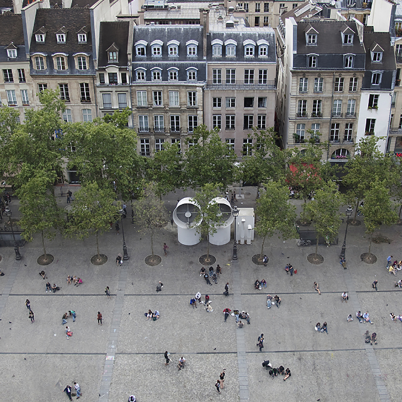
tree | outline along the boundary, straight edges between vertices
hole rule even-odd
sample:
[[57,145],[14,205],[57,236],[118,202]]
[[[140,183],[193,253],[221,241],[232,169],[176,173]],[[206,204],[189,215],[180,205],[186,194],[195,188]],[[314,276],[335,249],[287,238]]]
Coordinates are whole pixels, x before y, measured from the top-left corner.
[[323,185],[322,188],[317,190],[314,197],[314,200],[304,206],[306,216],[311,220],[312,220],[316,231],[316,240],[315,259],[318,260],[318,249],[319,237],[323,237],[329,243],[335,239],[338,234],[341,223],[341,219],[339,210],[344,201],[342,196],[334,182],[330,182]]
[[252,139],[253,142],[251,155],[244,155],[241,164],[241,177],[244,182],[260,185],[262,182],[266,182],[271,180],[276,181],[282,180],[286,172],[287,161],[291,154],[291,150],[282,150],[277,144],[278,137],[272,128],[265,130],[255,130],[247,136]]
[[96,182],[100,188],[113,188],[125,201],[131,198],[130,190],[136,187],[133,178],[141,180],[142,160],[136,152],[137,138],[133,129],[123,128],[122,118],[127,121],[127,111],[117,112],[112,116],[105,119],[96,119],[92,122],[65,124],[63,130],[64,134],[63,139],[67,157],[69,161],[68,166],[75,167],[83,185],[87,183]]
[[396,212],[396,206],[390,198],[390,193],[388,188],[388,183],[384,180],[380,180],[376,177],[370,189],[366,192],[363,206],[361,209],[364,216],[364,221],[366,229],[366,233],[369,234],[370,238],[368,257],[370,260],[371,255],[372,233],[383,224],[388,225],[395,223],[398,219],[398,215]]
[[42,240],[44,262],[48,262],[48,257],[45,246],[45,239],[52,240],[56,235],[56,229],[62,228],[62,217],[60,209],[57,205],[56,199],[54,193],[48,189],[54,184],[56,176],[54,171],[38,170],[35,174],[28,182],[23,184],[17,191],[20,202],[20,210],[22,213],[22,217],[19,222],[20,225],[23,230],[22,236],[26,241],[31,241],[35,233],[40,232]]
[[218,203],[214,199],[220,195],[219,188],[222,188],[222,184],[207,183],[198,191],[196,193],[194,197],[191,201],[196,203],[200,210],[200,214],[197,214],[193,224],[200,235],[202,239],[207,239],[207,256],[206,261],[209,261],[209,240],[210,236],[216,233],[218,227],[223,223],[221,211]]
[[263,237],[261,248],[261,252],[259,260],[262,261],[263,257],[264,244],[267,237],[270,237],[277,233],[284,239],[288,239],[296,236],[295,224],[296,216],[296,207],[289,203],[289,195],[288,188],[282,184],[278,182],[271,181],[264,185],[265,190],[257,201],[257,205],[256,210],[257,220],[255,228],[257,234]]
[[366,196],[372,187],[373,177],[380,177],[385,180],[387,189],[400,185],[400,170],[394,158],[390,155],[384,155],[378,150],[377,143],[379,139],[374,136],[366,136],[355,146],[355,156],[346,163],[345,168],[346,173],[343,178],[343,182],[347,188],[347,195],[349,202],[355,205],[355,214],[353,220],[355,223],[358,209],[360,203]]
[[151,183],[146,186],[146,187],[141,198],[140,198],[133,204],[136,221],[139,227],[138,230],[145,232],[149,232],[151,236],[151,256],[155,256],[153,244],[155,231],[167,224],[168,220],[168,214],[163,202],[157,196],[155,192],[155,184]]
[[99,235],[110,229],[110,222],[115,222],[120,215],[119,213],[121,206],[119,202],[115,202],[115,195],[112,189],[108,188],[102,188],[95,182],[89,182],[82,186],[74,195],[75,199],[71,211],[68,215],[68,220],[65,231],[66,237],[76,237],[79,239],[84,239],[95,233],[97,252],[97,262],[103,261],[99,249]]
[[219,183],[223,190],[234,181],[236,169],[235,163],[237,158],[233,150],[223,143],[219,136],[217,128],[209,131],[205,125],[200,125],[194,131],[193,135],[185,140],[189,148],[184,154],[183,163],[183,169],[185,180],[185,186],[195,189],[203,186],[208,183]]

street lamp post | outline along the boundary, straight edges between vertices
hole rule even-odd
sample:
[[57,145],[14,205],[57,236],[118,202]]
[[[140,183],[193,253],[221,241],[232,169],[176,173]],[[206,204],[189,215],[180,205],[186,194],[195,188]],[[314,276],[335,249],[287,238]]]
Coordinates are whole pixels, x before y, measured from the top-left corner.
[[349,218],[350,218],[352,214],[352,209],[349,205],[346,211],[347,220],[346,221],[346,227],[345,232],[344,239],[340,256],[341,259],[345,259],[346,247],[347,229],[348,231]]
[[122,236],[123,234],[123,260],[125,261],[129,260],[130,257],[128,255],[127,248],[125,240],[124,228],[123,219],[123,215],[125,215],[125,211],[122,209],[118,212],[120,212],[121,216]]
[[237,252],[237,245],[236,234],[237,218],[239,215],[239,211],[237,207],[238,206],[234,206],[232,211],[232,215],[233,215],[235,219],[234,236],[234,242],[233,249],[232,260],[236,260],[238,259]]
[[15,259],[16,259],[17,261],[22,259],[19,249],[19,248],[16,241],[12,223],[12,218],[11,220],[12,214],[11,210],[7,207],[4,212],[4,213],[9,219],[11,229],[14,242]]

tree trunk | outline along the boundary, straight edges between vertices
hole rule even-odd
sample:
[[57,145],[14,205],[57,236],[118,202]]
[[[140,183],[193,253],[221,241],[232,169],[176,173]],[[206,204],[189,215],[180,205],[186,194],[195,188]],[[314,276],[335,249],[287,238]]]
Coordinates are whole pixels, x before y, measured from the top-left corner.
[[401,204],[399,212],[399,218],[400,220],[402,209],[402,204]]
[[370,255],[371,254],[371,250],[372,238],[372,234],[371,232],[370,237],[369,250],[368,254]]
[[209,236],[210,236],[208,231],[207,238],[207,260],[209,260],[209,253],[210,247]]
[[263,239],[261,247],[261,251],[259,260],[262,260],[263,258],[263,251],[264,245],[266,238],[266,234],[263,238]]
[[317,256],[318,252],[318,247],[319,239],[319,235],[317,235],[316,241],[316,245],[315,256]]
[[155,231],[151,230],[151,255],[153,256],[154,254],[153,241],[154,232]]
[[356,205],[355,212],[353,220],[353,223],[356,223],[357,217],[358,208],[359,204],[359,200],[358,198]]
[[100,259],[99,243],[99,231],[96,231],[96,241],[97,253],[97,257],[99,261]]
[[43,229],[41,232],[42,240],[42,244],[45,258],[44,256],[44,259],[47,260],[47,255],[45,247],[44,234]]

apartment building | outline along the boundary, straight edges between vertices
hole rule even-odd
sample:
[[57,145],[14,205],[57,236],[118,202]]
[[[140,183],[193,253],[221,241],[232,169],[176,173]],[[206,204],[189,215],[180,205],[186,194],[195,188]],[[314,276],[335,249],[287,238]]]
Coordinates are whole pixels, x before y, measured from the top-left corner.
[[[336,162],[342,162],[352,155],[358,127],[357,112],[360,108],[361,89],[365,71],[366,52],[363,41],[363,26],[359,21],[311,20],[296,22],[294,18],[288,18],[284,22],[285,29],[278,29],[278,36],[281,36],[283,56],[282,61],[284,68],[281,80],[281,96],[278,100],[278,116],[281,123],[280,130],[284,147],[303,147],[303,143],[308,139],[313,138],[317,141],[328,141],[328,147],[324,158]],[[316,137],[320,133],[320,138]]]
[[24,121],[25,108],[31,106],[34,98],[33,83],[30,73],[30,63],[27,57],[25,44],[24,40],[22,19],[21,15],[7,13],[0,16],[0,67],[1,71],[0,84],[0,106],[3,105],[12,107],[19,111],[20,115],[20,121]]
[[215,127],[219,128],[221,137],[239,156],[251,154],[252,140],[247,136],[254,128],[264,130],[275,126],[276,76],[276,60],[275,37],[273,29],[268,27],[252,28],[246,26],[242,20],[235,22],[231,19],[224,21],[217,19],[210,23],[207,35],[207,79],[204,98],[204,123],[211,129]]

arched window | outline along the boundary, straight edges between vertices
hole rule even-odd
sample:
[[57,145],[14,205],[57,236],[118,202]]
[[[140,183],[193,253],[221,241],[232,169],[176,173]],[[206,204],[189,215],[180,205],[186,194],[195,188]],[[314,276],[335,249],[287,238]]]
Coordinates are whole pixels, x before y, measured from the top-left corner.
[[348,159],[350,156],[350,152],[346,149],[341,148],[334,151],[331,157],[331,159]]

